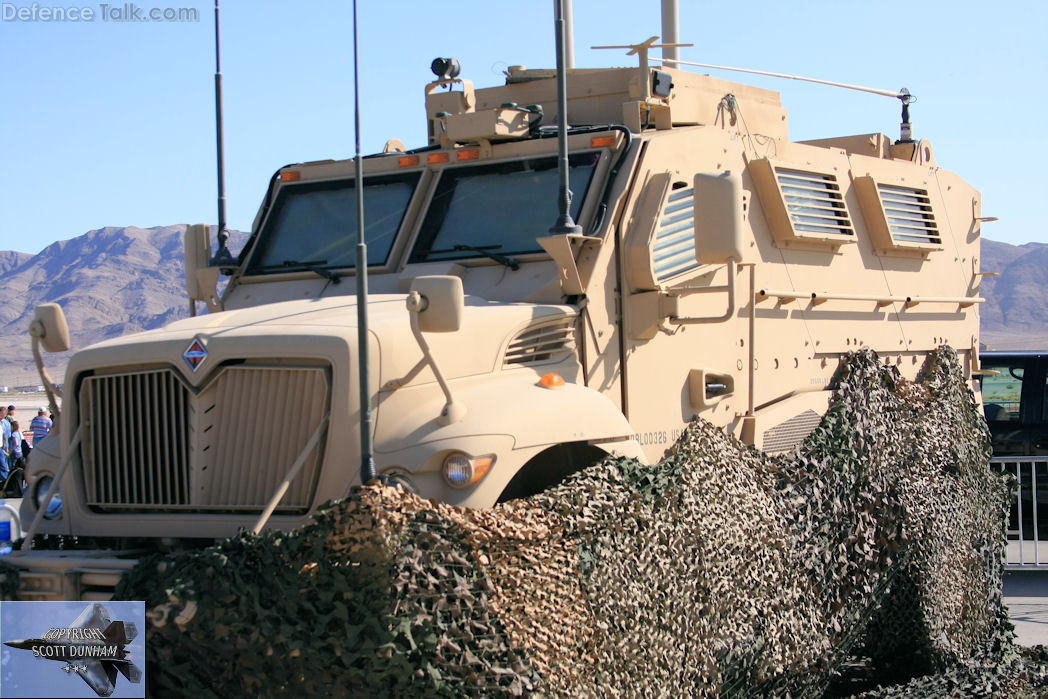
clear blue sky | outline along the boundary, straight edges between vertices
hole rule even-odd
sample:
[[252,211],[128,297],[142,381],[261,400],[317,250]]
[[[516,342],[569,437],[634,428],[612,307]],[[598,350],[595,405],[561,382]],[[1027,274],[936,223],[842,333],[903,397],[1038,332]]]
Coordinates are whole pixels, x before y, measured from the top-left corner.
[[[0,0],[0,31],[0,248],[36,253],[52,242],[106,226],[216,222],[213,107],[213,1],[140,2],[140,8],[196,8],[199,22],[119,22],[103,20],[101,4],[42,1],[38,8],[92,8],[95,21],[53,22],[8,20],[10,13],[33,8],[27,0]],[[796,74],[893,90],[905,86],[919,98],[911,110],[916,136],[930,139],[940,166],[957,172],[984,192],[983,213],[1002,219],[983,228],[986,237],[1011,243],[1048,242],[1042,161],[1048,56],[1042,35],[1048,24],[1048,3],[1037,1],[985,3],[966,0],[870,3],[853,0],[719,2],[681,0],[680,23],[683,59]],[[248,229],[272,171],[288,162],[353,156],[351,4],[345,0],[303,2],[227,0],[222,5],[228,216],[232,228]],[[504,66],[554,67],[553,2],[360,0],[364,153],[379,151],[387,138],[398,137],[411,147],[425,144],[423,93],[433,56],[456,56],[478,87],[499,83]],[[777,89],[790,113],[792,138],[803,139],[881,131],[897,138],[899,110],[896,100],[795,82],[713,72],[716,76]],[[659,0],[574,0],[576,66],[633,65],[621,52],[589,50],[592,45],[636,42],[661,33]]]

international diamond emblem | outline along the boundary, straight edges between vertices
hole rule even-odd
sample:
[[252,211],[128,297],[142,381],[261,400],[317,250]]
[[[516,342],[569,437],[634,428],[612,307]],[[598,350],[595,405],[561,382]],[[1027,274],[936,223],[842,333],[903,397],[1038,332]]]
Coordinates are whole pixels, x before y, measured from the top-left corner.
[[183,358],[194,373],[207,357],[208,353],[203,344],[199,338],[194,338],[194,340],[183,354]]

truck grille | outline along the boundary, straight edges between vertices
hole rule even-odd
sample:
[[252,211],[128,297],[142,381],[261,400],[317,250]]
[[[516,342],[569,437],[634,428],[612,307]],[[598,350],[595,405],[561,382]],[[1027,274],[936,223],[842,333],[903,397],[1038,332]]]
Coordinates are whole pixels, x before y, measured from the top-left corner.
[[[329,401],[329,372],[323,367],[283,367],[239,365],[224,367],[206,385],[195,391],[183,383],[174,369],[164,368],[114,375],[90,376],[82,382],[78,398],[83,436],[81,455],[87,505],[102,511],[260,512],[327,412]],[[313,498],[323,450],[322,441],[313,450],[276,510],[283,513],[306,512]]]

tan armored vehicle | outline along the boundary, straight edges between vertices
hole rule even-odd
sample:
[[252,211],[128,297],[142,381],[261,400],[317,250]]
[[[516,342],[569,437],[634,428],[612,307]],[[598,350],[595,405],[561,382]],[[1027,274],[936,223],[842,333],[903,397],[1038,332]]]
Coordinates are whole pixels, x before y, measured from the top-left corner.
[[[947,343],[959,349],[970,371],[977,371],[980,194],[955,174],[939,168],[928,141],[895,142],[880,132],[793,143],[778,93],[643,62],[641,67],[568,71],[570,211],[582,234],[549,234],[558,212],[555,72],[511,67],[502,86],[481,89],[448,74],[424,87],[429,145],[405,151],[397,140],[363,162],[370,296],[367,312],[375,464],[379,474],[425,497],[477,508],[536,492],[607,453],[657,461],[694,416],[702,416],[755,447],[771,451],[791,450],[811,431],[827,408],[829,382],[843,354],[867,345],[912,377],[930,350]],[[205,226],[187,230],[186,278],[189,296],[209,311],[167,327],[102,343],[77,352],[67,368],[58,432],[32,454],[22,525],[66,542],[66,551],[32,551],[10,557],[24,569],[22,598],[104,596],[145,547],[187,545],[233,534],[240,528],[297,527],[324,501],[342,496],[359,480],[360,456],[354,256],[356,208],[352,160],[287,165],[275,174],[227,285],[219,295]],[[41,308],[34,336],[52,350],[64,345],[57,307]],[[56,477],[61,504],[36,517]],[[73,537],[101,548],[72,551]]]

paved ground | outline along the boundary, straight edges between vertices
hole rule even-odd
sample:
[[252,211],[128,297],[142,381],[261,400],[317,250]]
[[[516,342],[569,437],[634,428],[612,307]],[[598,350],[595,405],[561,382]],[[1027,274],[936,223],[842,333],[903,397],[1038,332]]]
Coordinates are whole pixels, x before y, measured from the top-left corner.
[[1036,645],[1048,645],[1048,570],[1040,571],[1015,571],[1006,573],[1003,582],[1005,601],[1010,613],[1011,619],[1016,628],[1017,640],[1021,645],[1029,646]]
[[1038,543],[1028,539],[1023,541],[1010,540],[1007,545],[1007,562],[1015,563],[1048,565],[1048,532],[1039,534],[1041,539]]

